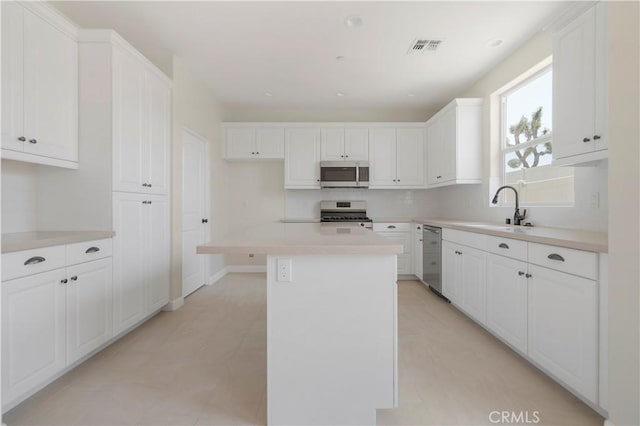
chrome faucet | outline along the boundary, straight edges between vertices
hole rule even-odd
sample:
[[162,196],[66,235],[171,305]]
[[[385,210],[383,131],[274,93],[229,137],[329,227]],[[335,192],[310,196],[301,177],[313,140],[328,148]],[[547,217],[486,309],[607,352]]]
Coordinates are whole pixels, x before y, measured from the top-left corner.
[[526,218],[526,208],[523,213],[524,214],[520,214],[519,208],[518,193],[516,189],[512,186],[505,185],[500,187],[497,191],[492,201],[492,204],[498,204],[498,195],[502,190],[507,188],[513,190],[515,194],[515,209],[513,221],[514,225],[521,225],[522,220]]

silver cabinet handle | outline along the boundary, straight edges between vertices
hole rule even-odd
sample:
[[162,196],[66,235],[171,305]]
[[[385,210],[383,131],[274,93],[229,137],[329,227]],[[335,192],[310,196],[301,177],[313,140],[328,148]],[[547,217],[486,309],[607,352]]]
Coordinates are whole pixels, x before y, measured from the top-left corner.
[[359,186],[360,180],[360,167],[359,163],[356,163],[356,171],[355,169],[356,177],[355,175],[356,181],[356,186]]
[[77,281],[78,279],[78,277],[77,276],[73,276],[69,279],[72,281]]
[[565,260],[562,256],[556,253],[551,253],[553,254],[548,255],[548,259],[555,260],[559,261],[564,262]]
[[527,277],[525,278],[531,278],[532,276],[533,275],[528,273],[524,275]]
[[590,141],[591,139],[585,137],[585,138],[582,139],[582,142],[586,143]]
[[518,271],[518,275],[521,276],[525,275],[525,272],[521,271]]
[[505,243],[500,243],[498,247],[500,248],[509,249],[509,246]]
[[23,136],[16,138],[19,140],[17,141],[24,142],[26,141],[26,138]]
[[38,143],[37,142],[37,139],[31,139],[30,138],[29,143],[34,144]]
[[594,135],[593,138],[593,140],[597,140],[601,139],[601,136],[597,135]]
[[66,279],[62,279],[61,282],[63,284],[67,284],[68,282],[69,281],[65,278]]
[[396,229],[396,226],[394,225],[388,225],[387,228],[390,229]]
[[438,179],[441,179],[443,177],[440,175],[435,177]]
[[91,253],[95,253],[101,250],[100,249],[100,248],[93,246],[89,248],[84,252],[87,254]]
[[26,261],[24,263],[25,266],[28,265],[38,264],[43,262],[47,260],[43,257],[39,256],[34,256],[36,257],[32,257]]

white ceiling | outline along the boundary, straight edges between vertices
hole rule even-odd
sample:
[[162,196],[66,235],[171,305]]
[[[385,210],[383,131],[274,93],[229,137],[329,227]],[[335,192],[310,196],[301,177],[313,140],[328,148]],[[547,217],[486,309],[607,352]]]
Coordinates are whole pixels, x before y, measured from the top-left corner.
[[[401,109],[433,112],[463,91],[542,28],[552,17],[571,5],[565,1],[471,2],[199,2],[152,2],[66,1],[53,4],[84,28],[113,28],[170,75],[172,55],[179,55],[209,86],[222,107],[256,109],[264,108],[293,109]],[[441,38],[444,42],[436,53],[419,56],[406,55],[414,38]],[[362,17],[363,26],[349,29],[344,19],[354,15]],[[500,46],[492,49],[486,43],[495,39],[505,40]],[[343,61],[336,60],[336,56],[345,56]]]

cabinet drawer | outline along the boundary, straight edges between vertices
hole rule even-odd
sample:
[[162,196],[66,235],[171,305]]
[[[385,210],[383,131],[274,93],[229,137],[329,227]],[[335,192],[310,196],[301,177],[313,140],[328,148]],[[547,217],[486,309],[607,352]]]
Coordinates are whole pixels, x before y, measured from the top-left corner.
[[487,235],[483,234],[476,233],[444,228],[442,232],[443,232],[443,240],[450,241],[455,243],[464,245],[484,250],[486,244],[485,242]]
[[39,273],[65,267],[65,246],[56,246],[52,247],[48,247],[3,254],[2,257],[2,281],[4,281],[20,277]]
[[485,250],[496,254],[520,260],[527,261],[527,241],[516,240],[507,238],[486,235]]
[[390,222],[384,223],[373,223],[373,232],[406,232],[410,231],[412,227],[412,223],[394,223]]
[[528,262],[552,269],[588,278],[593,280],[597,280],[597,264],[598,262],[596,253],[566,248],[535,243],[529,243],[528,254]]
[[113,256],[112,255],[112,239],[105,239],[83,242],[72,244],[66,246],[67,264],[71,265],[90,261]]

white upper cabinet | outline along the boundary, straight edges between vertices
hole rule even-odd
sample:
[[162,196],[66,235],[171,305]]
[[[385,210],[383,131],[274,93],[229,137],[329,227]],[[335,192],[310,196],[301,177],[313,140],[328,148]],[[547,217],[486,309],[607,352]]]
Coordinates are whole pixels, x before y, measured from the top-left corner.
[[123,49],[113,47],[113,116],[114,124],[113,157],[114,161],[113,190],[117,191],[162,194],[168,194],[169,186],[170,115],[171,95],[170,86],[152,73],[139,59]]
[[228,127],[223,130],[223,135],[225,146],[225,151],[224,158],[228,160],[239,160],[258,159],[279,160],[284,158],[285,133],[285,129],[280,127]]
[[2,2],[2,158],[72,168],[78,168],[78,46],[75,38],[76,29],[66,21],[36,3],[23,6],[14,2]]
[[553,42],[553,157],[556,164],[577,164],[607,158],[607,83],[606,78],[607,56],[607,9],[606,2],[600,2],[554,33]]
[[324,128],[322,131],[321,156],[322,161],[368,161],[369,157],[369,131],[365,128]]
[[370,160],[370,188],[420,187],[424,186],[424,128],[371,128],[369,136]]
[[285,155],[285,188],[312,189],[320,189],[320,162],[321,140],[321,130],[317,128],[287,128],[286,132]]
[[427,122],[427,159],[428,164],[427,179],[427,187],[434,187],[459,184],[482,183],[482,99],[469,98],[467,99],[455,99]]

